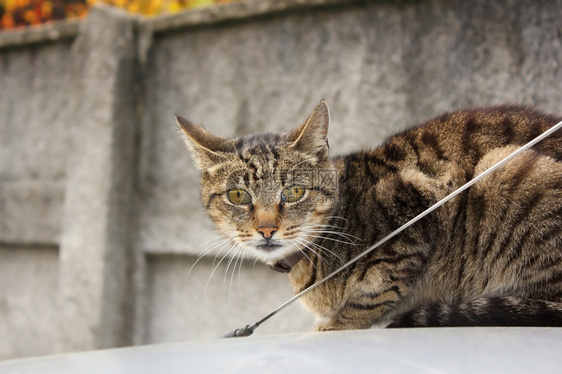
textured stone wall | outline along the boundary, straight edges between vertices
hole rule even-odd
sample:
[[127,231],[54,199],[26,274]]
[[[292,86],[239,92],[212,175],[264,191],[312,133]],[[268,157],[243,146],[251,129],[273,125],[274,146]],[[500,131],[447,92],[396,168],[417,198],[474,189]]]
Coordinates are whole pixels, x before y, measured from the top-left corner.
[[[246,0],[222,7],[145,20],[104,8],[95,9],[84,23],[0,37],[0,307],[0,359],[75,350],[217,337],[228,331],[258,320],[292,295],[287,278],[251,261],[221,260],[226,251],[215,250],[193,266],[199,254],[218,240],[199,200],[198,175],[176,131],[174,112],[224,136],[237,136],[259,131],[285,131],[300,125],[321,97],[327,99],[332,111],[330,142],[333,154],[377,145],[388,135],[415,122],[453,108],[511,102],[524,103],[559,112],[562,95],[562,1],[438,0],[416,1],[290,0]],[[256,334],[308,331],[314,321],[297,305],[275,317]]]
[[56,306],[58,269],[58,250],[62,227],[62,209],[66,179],[65,166],[67,158],[67,131],[69,126],[62,118],[62,110],[68,103],[60,89],[69,66],[68,55],[71,47],[69,42],[60,41],[43,45],[28,46],[0,51],[0,359],[52,353],[52,348],[58,339]]

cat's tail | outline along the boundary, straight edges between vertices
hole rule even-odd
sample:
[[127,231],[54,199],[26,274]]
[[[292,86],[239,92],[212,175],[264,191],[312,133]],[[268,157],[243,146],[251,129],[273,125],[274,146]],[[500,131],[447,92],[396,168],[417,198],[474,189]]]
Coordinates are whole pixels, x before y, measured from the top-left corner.
[[500,297],[496,298],[482,298],[456,305],[436,304],[427,304],[397,317],[388,327],[392,328],[409,327],[446,327],[479,326],[543,326],[562,327],[562,303],[541,300],[512,297]]

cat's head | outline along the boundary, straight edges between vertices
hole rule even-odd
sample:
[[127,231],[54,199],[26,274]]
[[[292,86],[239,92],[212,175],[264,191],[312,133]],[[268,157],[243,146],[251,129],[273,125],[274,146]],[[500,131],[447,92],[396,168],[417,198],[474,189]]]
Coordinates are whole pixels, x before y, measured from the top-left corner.
[[177,120],[186,143],[201,174],[201,194],[204,206],[220,232],[251,255],[271,266],[281,266],[281,270],[288,271],[292,265],[288,259],[298,258],[307,247],[313,250],[312,243],[325,228],[336,202],[337,175],[329,157],[327,137],[329,122],[329,108],[322,100],[302,126],[286,134],[258,134],[234,139],[222,138],[178,116]]

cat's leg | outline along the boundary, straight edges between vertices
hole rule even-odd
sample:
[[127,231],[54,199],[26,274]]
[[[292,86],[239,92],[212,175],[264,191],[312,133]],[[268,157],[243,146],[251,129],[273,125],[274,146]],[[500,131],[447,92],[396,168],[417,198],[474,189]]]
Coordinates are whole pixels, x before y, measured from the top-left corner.
[[421,268],[426,264],[427,259],[424,250],[414,253],[385,257],[377,257],[362,264],[351,272],[344,283],[347,291],[342,299],[341,306],[322,324],[315,329],[319,331],[361,329],[369,328],[383,321],[387,314],[391,313],[403,299],[409,295]]
[[371,294],[367,293],[360,297],[351,298],[346,301],[337,314],[330,318],[324,323],[316,327],[316,331],[350,330],[353,329],[363,329],[370,328],[378,322],[384,314],[393,309],[395,304],[402,298],[402,292],[398,286],[393,286],[388,289],[376,294]]
[[[421,219],[417,223],[382,245],[371,255],[358,262],[356,266],[348,270],[347,277],[343,282],[345,289],[341,304],[327,321],[316,328],[320,331],[333,330],[360,329],[368,328],[383,321],[387,315],[391,314],[403,299],[408,297],[413,286],[424,272],[432,252],[437,245],[440,216],[435,214]],[[390,175],[371,187],[366,194],[368,198],[365,205],[371,208],[364,221],[375,222],[377,226],[372,228],[372,232],[378,232],[370,242],[376,242],[380,237],[393,231],[437,201],[454,183],[459,176],[459,171],[444,163],[441,167],[440,178],[432,178],[418,170],[409,169]]]
[[388,327],[392,328],[407,327],[444,327],[467,326],[551,326],[562,327],[562,303],[542,300],[511,297],[500,297],[496,298],[482,298],[456,305],[436,304],[425,305],[399,316]]

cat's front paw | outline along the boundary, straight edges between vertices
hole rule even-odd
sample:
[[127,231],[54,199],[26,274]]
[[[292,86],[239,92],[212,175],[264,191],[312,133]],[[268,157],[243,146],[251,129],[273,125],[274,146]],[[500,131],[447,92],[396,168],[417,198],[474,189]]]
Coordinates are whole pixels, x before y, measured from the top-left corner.
[[315,327],[314,331],[322,332],[323,331],[336,331],[345,330],[346,328],[340,324],[331,322],[333,323],[327,323],[321,324]]
[[369,319],[349,319],[341,320],[335,317],[334,319],[320,324],[315,327],[314,331],[333,331],[350,330],[367,329],[372,327],[376,323]]
[[322,324],[315,327],[314,331],[320,332],[327,331],[333,331],[340,330],[331,325],[326,324]]

